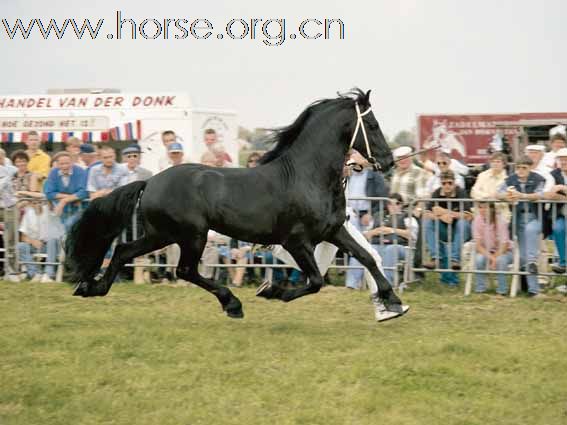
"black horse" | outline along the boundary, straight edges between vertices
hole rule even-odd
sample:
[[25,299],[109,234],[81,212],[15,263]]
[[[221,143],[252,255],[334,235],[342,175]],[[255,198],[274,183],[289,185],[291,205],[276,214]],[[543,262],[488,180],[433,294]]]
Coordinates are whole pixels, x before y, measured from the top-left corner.
[[[134,258],[175,243],[181,247],[181,256],[177,270],[178,276],[215,294],[229,317],[243,317],[241,303],[229,289],[201,276],[198,271],[198,266],[210,229],[239,240],[267,245],[280,244],[288,250],[308,278],[307,286],[293,289],[271,288],[263,296],[288,301],[319,291],[323,282],[313,255],[316,244],[325,240],[354,256],[368,269],[377,282],[380,297],[389,311],[401,312],[401,302],[377,267],[372,257],[352,239],[343,226],[346,219],[346,203],[342,181],[343,164],[348,151],[352,146],[384,172],[393,166],[392,155],[371,109],[368,94],[357,89],[336,98],[317,101],[306,108],[292,124],[274,133],[275,147],[264,156],[259,166],[251,169],[227,168],[214,168],[197,164],[184,164],[167,169],[145,182],[134,182],[115,190],[111,194],[93,201],[70,231],[66,241],[66,257],[74,282],[78,282],[74,295],[86,296],[106,296],[121,266]],[[142,213],[145,235],[140,239],[116,246],[110,265],[100,280],[95,280],[105,254],[114,240],[127,225],[137,205]]]

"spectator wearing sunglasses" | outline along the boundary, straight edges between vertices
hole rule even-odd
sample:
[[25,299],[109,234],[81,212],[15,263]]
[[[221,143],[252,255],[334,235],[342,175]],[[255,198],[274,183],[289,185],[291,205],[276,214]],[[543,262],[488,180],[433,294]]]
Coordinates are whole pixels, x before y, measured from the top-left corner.
[[520,255],[520,267],[529,273],[527,277],[528,295],[536,297],[539,293],[539,285],[537,276],[538,270],[537,263],[540,252],[539,236],[542,230],[542,223],[538,215],[538,204],[531,202],[544,199],[545,178],[533,170],[534,162],[530,157],[525,156],[516,161],[515,173],[509,176],[499,188],[499,198],[515,204],[512,228],[518,239]]
[[437,154],[436,163],[437,169],[436,174],[429,178],[427,185],[427,189],[429,194],[431,194],[441,187],[440,175],[444,172],[451,171],[454,173],[456,186],[462,189],[466,188],[464,179],[461,174],[458,173],[451,169],[451,159],[450,155],[444,152],[440,152]]
[[[424,223],[426,241],[432,261],[423,263],[424,267],[429,269],[440,268],[450,268],[454,270],[461,270],[461,251],[462,245],[469,240],[471,227],[470,222],[472,218],[470,201],[451,201],[451,199],[458,199],[467,198],[466,190],[456,186],[455,172],[448,170],[440,173],[440,181],[441,187],[433,192],[432,196],[433,200],[427,203]],[[458,277],[452,272],[442,273],[441,282],[451,285],[458,285]]]
[[123,161],[126,165],[128,173],[128,183],[136,181],[143,181],[147,180],[152,176],[152,172],[140,166],[141,156],[141,149],[138,144],[133,144],[129,146],[122,150],[122,157]]

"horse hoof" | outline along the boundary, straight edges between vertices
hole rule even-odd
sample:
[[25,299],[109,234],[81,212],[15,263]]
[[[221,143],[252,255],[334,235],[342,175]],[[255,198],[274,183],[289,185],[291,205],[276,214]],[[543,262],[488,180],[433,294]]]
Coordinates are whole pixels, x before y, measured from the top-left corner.
[[238,310],[227,310],[226,313],[228,317],[235,319],[240,319],[244,318],[244,314],[242,309]]
[[271,299],[273,296],[273,290],[271,282],[267,281],[264,281],[257,290],[256,292],[256,296],[261,297],[268,299]]
[[87,296],[88,290],[88,284],[85,282],[81,282],[76,285],[76,286],[73,293],[73,296],[80,296],[84,297]]

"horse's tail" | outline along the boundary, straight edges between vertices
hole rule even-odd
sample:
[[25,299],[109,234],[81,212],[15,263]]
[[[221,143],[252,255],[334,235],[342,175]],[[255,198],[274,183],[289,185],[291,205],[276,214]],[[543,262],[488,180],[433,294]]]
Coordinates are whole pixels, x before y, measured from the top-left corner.
[[146,185],[146,181],[136,181],[112,191],[109,195],[93,200],[77,222],[73,225],[67,235],[65,244],[66,264],[71,274],[71,282],[88,282],[97,274],[105,256],[113,241],[128,224],[131,219],[141,193]]

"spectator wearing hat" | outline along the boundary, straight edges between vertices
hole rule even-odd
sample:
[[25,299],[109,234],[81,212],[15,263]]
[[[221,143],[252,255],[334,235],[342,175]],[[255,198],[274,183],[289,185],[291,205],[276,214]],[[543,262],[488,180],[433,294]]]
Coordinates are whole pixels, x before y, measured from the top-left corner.
[[407,156],[412,154],[412,148],[405,146],[394,149],[393,154],[396,164],[392,177],[390,190],[401,195],[406,204],[411,200],[428,197],[427,184],[430,174],[422,169],[414,165],[411,157]]
[[[430,195],[435,191],[441,187],[440,178],[440,174],[447,171],[451,170],[451,164],[452,159],[450,154],[441,151],[437,153],[436,162],[435,175],[429,178],[427,185],[427,191]],[[455,178],[455,182],[458,187],[465,190],[465,183],[464,179],[462,175],[453,170]]]
[[[440,268],[448,268],[449,264],[453,270],[460,270],[461,250],[464,243],[470,239],[470,221],[472,217],[471,210],[472,204],[467,201],[451,201],[451,199],[467,198],[466,190],[456,186],[455,175],[454,171],[448,170],[440,174],[441,187],[433,192],[431,201],[427,202],[424,224],[426,241],[432,260],[423,264],[424,268],[432,269],[437,268],[437,261],[441,261]],[[453,273],[442,273],[441,281],[450,285],[458,284],[458,277]]]
[[127,169],[128,175],[128,183],[135,181],[143,181],[147,180],[152,176],[152,172],[140,166],[141,156],[141,149],[138,144],[133,144],[122,150],[122,157]]
[[[567,212],[567,204],[562,204],[558,203],[553,205],[552,215],[556,218],[552,224],[553,237],[559,257],[559,264],[551,266],[554,272],[562,274],[566,272],[566,232],[565,219]],[[555,181],[555,185],[547,197],[550,199],[567,201],[567,148],[563,148],[556,151],[556,156],[559,167],[553,170],[551,174]]]
[[184,163],[184,151],[183,147],[180,143],[176,142],[168,145],[167,150],[168,154],[169,164],[167,168],[178,165]]
[[530,157],[524,156],[515,163],[515,173],[509,176],[499,188],[498,198],[514,203],[515,207],[513,226],[518,239],[520,255],[520,266],[530,274],[526,278],[528,286],[528,294],[535,297],[539,292],[539,285],[537,277],[538,270],[537,263],[540,252],[539,236],[542,230],[542,223],[538,216],[538,204],[531,202],[544,199],[544,188],[546,184],[545,178],[533,171],[534,163]]
[[101,163],[98,158],[98,154],[97,154],[95,146],[86,142],[79,147],[79,162],[78,164],[87,170],[87,174],[93,166]]
[[551,134],[550,141],[550,146],[551,150],[545,153],[542,160],[543,164],[551,170],[555,169],[560,167],[557,160],[557,152],[561,149],[565,148],[567,143],[566,142],[567,140],[565,134],[560,132],[556,132]]
[[171,166],[169,157],[168,146],[173,143],[177,143],[177,136],[175,132],[171,130],[167,130],[161,133],[162,144],[164,148],[164,152],[163,156],[159,159],[158,164],[159,170],[162,171],[167,168]]

